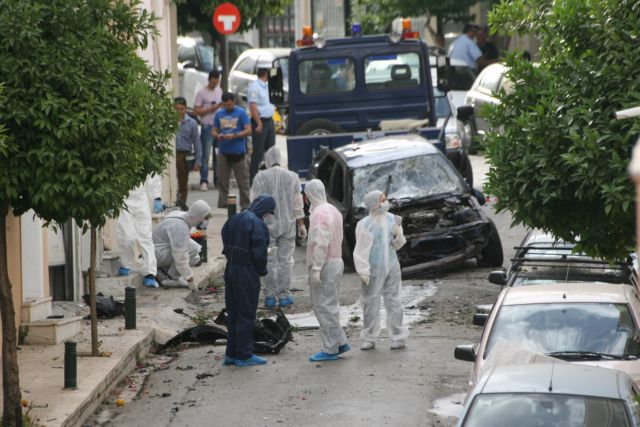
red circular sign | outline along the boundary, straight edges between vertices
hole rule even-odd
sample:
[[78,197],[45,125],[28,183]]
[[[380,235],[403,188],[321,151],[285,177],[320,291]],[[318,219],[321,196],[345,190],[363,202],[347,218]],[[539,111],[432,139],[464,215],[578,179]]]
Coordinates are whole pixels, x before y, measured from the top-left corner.
[[212,21],[215,28],[220,34],[226,35],[235,33],[239,27],[241,20],[240,13],[237,7],[231,3],[226,2],[219,5],[215,10]]

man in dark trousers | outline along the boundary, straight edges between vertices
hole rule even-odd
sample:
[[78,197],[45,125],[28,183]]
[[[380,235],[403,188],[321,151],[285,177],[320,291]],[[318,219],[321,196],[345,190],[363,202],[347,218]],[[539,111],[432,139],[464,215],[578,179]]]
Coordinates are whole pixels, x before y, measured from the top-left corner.
[[267,255],[270,238],[265,219],[274,214],[276,204],[273,197],[266,195],[259,195],[247,209],[229,219],[222,228],[223,252],[227,260],[224,277],[225,281],[225,302],[228,315],[228,334],[224,365],[248,366],[263,365],[268,361],[253,354],[253,336],[260,289],[260,276],[267,276]]

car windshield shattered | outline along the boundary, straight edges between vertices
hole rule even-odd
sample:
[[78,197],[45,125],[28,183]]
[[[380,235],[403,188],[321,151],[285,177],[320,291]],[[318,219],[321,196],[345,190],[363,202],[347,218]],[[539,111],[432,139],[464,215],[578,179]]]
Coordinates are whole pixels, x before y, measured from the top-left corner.
[[509,305],[501,307],[494,323],[484,356],[485,360],[498,339],[504,339],[517,344],[527,350],[536,353],[542,353],[567,360],[576,360],[628,358],[640,357],[640,337],[628,304],[598,303],[554,303],[552,304],[537,304]]
[[372,190],[378,190],[383,191],[389,188],[387,197],[400,202],[404,199],[415,200],[446,193],[463,193],[466,188],[464,183],[445,157],[437,155],[426,155],[402,159],[391,162],[371,165],[355,169],[353,185],[353,206],[364,208],[364,196]]
[[625,427],[631,425],[623,400],[571,395],[508,393],[497,393],[495,394],[483,394],[476,396],[470,409],[469,414],[462,425],[466,427],[507,426],[555,426],[578,427],[596,426],[603,427]]

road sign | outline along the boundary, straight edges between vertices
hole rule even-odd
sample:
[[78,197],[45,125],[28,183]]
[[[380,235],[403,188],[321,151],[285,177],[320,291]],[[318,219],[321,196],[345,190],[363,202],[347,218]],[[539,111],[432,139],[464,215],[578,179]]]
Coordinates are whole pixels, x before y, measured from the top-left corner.
[[212,21],[215,28],[220,34],[227,35],[235,33],[240,26],[241,18],[240,13],[237,7],[231,3],[226,2],[219,5],[215,10]]

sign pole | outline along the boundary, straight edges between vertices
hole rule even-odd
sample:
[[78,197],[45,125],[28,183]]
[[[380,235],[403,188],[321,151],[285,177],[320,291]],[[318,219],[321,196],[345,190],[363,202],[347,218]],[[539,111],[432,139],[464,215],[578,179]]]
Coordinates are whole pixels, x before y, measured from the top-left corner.
[[[224,50],[225,58],[224,64],[225,62],[224,77],[224,83],[223,88],[224,92],[229,91],[229,73],[231,65],[230,63],[229,65],[229,36],[225,34],[224,38],[224,42],[225,46]],[[238,102],[238,100],[235,101]]]

